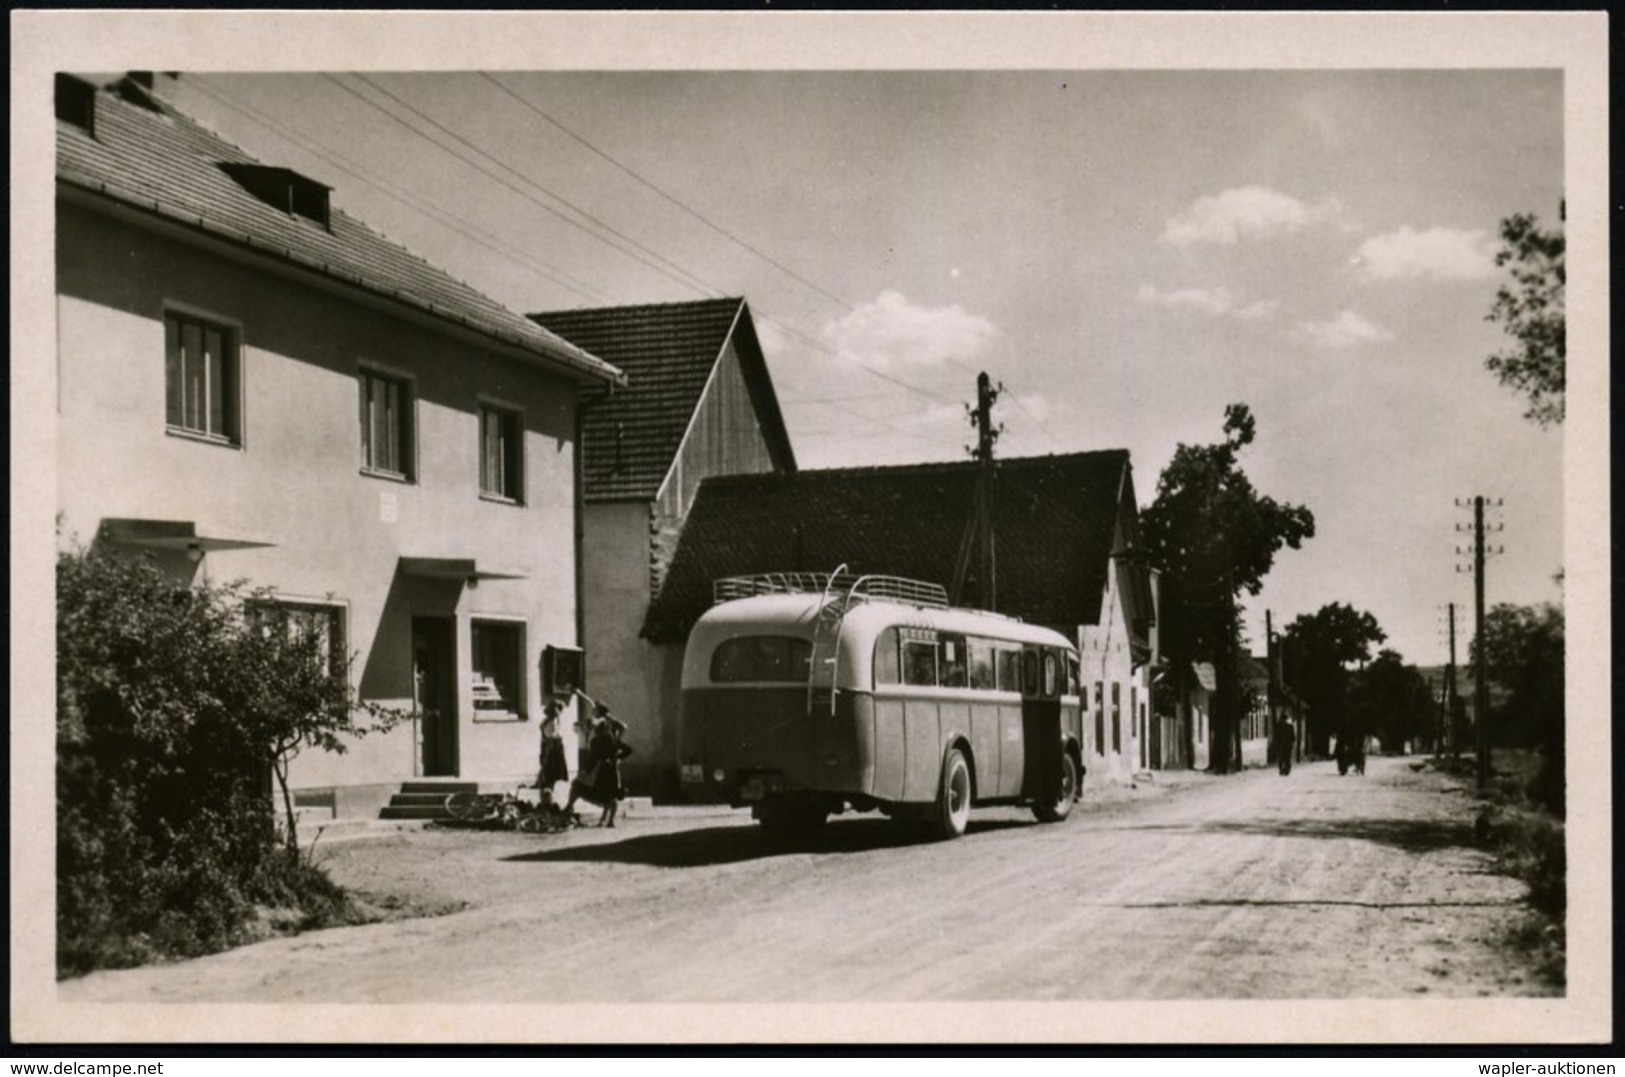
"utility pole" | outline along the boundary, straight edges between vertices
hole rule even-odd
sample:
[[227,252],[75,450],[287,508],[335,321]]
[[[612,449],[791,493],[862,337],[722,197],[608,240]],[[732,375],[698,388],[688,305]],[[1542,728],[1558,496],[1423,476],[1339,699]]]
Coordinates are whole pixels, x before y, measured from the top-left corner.
[[1279,719],[1279,710],[1280,700],[1277,643],[1272,624],[1272,612],[1266,608],[1266,653],[1268,730],[1265,737],[1272,737]]
[[979,555],[978,566],[980,585],[979,605],[984,609],[997,610],[996,557],[993,520],[995,468],[994,445],[1003,428],[993,426],[991,414],[994,405],[1003,388],[1002,384],[995,387],[986,372],[980,372],[977,381],[977,403],[973,411],[967,406],[971,424],[977,431],[977,446],[969,451],[978,464],[974,514],[957,558],[953,594],[957,603],[969,566],[970,551],[973,542]]
[[1446,700],[1446,734],[1452,758],[1459,758],[1459,745],[1456,739],[1455,717],[1456,685],[1456,603],[1452,602],[1448,604],[1449,632],[1449,658],[1445,678]]
[[[1488,734],[1488,697],[1485,676],[1485,563],[1487,554],[1504,552],[1504,547],[1491,550],[1486,547],[1484,512],[1487,504],[1500,505],[1500,500],[1490,502],[1482,496],[1475,496],[1471,502],[1474,516],[1472,527],[1474,541],[1472,546],[1475,608],[1475,631],[1473,652],[1475,745],[1477,788],[1480,795],[1487,790],[1490,776],[1490,746]],[[1493,530],[1499,530],[1505,525],[1497,525]],[[1458,548],[1458,553],[1468,552]],[[1452,667],[1454,649],[1452,645]]]
[[1474,528],[1475,532],[1474,561],[1475,623],[1474,680],[1477,787],[1481,794],[1487,789],[1490,769],[1489,764],[1487,726],[1488,709],[1484,677],[1484,579],[1485,557],[1484,532],[1484,498],[1478,495],[1474,500]]

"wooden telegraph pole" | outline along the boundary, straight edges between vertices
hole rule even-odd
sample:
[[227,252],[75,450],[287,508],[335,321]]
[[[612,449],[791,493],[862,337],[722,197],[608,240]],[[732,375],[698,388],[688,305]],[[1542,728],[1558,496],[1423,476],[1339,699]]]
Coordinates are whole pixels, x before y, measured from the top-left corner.
[[1002,430],[992,424],[991,410],[1002,390],[1002,385],[995,387],[986,372],[978,374],[977,403],[973,411],[969,406],[971,424],[977,429],[977,445],[968,452],[979,464],[975,493],[975,511],[956,560],[954,584],[951,593],[956,604],[960,601],[970,561],[971,545],[977,549],[980,587],[978,598],[980,609],[997,610],[996,577],[996,557],[993,520],[995,467],[994,462],[994,445]]

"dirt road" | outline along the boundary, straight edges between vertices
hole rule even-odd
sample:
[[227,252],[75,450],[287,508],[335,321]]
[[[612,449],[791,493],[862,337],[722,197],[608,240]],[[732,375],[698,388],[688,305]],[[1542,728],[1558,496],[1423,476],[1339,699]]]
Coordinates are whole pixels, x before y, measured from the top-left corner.
[[1470,997],[1545,993],[1494,941],[1518,913],[1522,884],[1490,872],[1488,856],[1470,847],[1472,801],[1446,777],[1387,758],[1372,760],[1367,776],[1340,778],[1330,764],[1307,764],[1286,778],[1262,770],[1222,779],[1190,774],[1137,791],[1089,795],[1068,823],[1046,826],[1008,808],[976,812],[963,840],[919,843],[875,816],[841,818],[799,848],[776,846],[741,814],[697,813],[628,820],[621,828],[543,835],[428,830],[331,846],[322,857],[336,878],[353,888],[469,907],[448,915],[312,933],[172,966],[103,973],[60,985],[60,1001],[402,1003],[535,1001],[557,996],[563,982],[572,1001],[878,1001]]

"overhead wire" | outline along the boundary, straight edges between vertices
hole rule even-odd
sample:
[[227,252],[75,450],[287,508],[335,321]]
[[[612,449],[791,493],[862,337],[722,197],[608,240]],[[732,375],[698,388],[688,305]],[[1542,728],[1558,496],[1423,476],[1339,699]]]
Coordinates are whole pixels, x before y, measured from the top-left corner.
[[[503,186],[550,215],[679,284],[709,296],[722,295],[722,289],[538,183],[363,74],[351,72],[351,76],[414,117],[566,209],[569,213],[544,201],[433,135],[387,106],[328,73],[321,77],[424,141]],[[585,298],[611,303],[608,296],[561,269],[536,260],[475,225],[427,205],[399,191],[354,163],[289,131],[264,114],[230,98],[219,89],[196,82],[204,91],[321,159],[476,243],[523,265]],[[486,75],[488,81],[575,140],[668,201],[817,293],[851,310],[856,308],[700,214]],[[809,349],[915,395],[943,404],[963,403],[909,382],[849,356],[843,356],[805,332],[766,313],[758,311],[758,318]],[[934,440],[848,408],[840,409],[856,418],[913,439]]]
[[300,136],[263,112],[194,77],[190,84],[225,106],[249,118],[287,142],[318,158],[330,166],[357,179],[401,204],[421,213],[476,244],[486,247],[548,280],[568,289],[584,299],[610,302],[607,295],[564,270],[517,249],[472,222],[441,210],[397,189],[362,166],[313,141]]
[[[362,74],[350,73],[356,79],[451,139],[518,178],[523,187],[499,175],[408,122],[383,105],[331,75],[322,76],[341,89],[452,156],[457,158],[549,214],[674,281],[709,297],[721,296],[722,290],[698,277],[582,210],[513,168]],[[600,232],[535,196],[527,187],[554,200],[597,227]]]
[[854,304],[819,285],[709,218],[611,155],[488,73],[480,72],[481,77],[562,133],[666,201],[699,221],[717,233],[776,268],[786,275],[834,303],[854,311]]
[[[630,252],[552,206],[542,202],[421,130],[384,106],[330,75],[323,75],[333,84],[460,160],[519,194],[540,208],[679,283],[711,296],[723,295],[723,289],[693,273],[520,173],[509,165],[448,128],[365,75],[352,72],[353,77],[452,139],[519,178],[528,186],[544,194],[605,231],[647,254],[648,259]],[[947,398],[887,374],[869,365],[846,359],[849,364],[891,384],[942,403],[955,403]],[[824,345],[794,327],[762,313],[761,318],[810,348],[841,361],[841,357]],[[649,260],[653,258],[671,269],[665,269]]]

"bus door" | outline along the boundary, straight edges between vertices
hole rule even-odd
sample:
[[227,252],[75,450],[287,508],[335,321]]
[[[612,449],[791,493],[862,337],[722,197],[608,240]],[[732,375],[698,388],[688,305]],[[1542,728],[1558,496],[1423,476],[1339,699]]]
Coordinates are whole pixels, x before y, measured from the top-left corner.
[[1060,656],[1052,649],[1025,647],[1022,653],[1022,716],[1024,768],[1021,795],[1038,803],[1049,803],[1058,797],[1062,747],[1060,691],[1062,672]]

